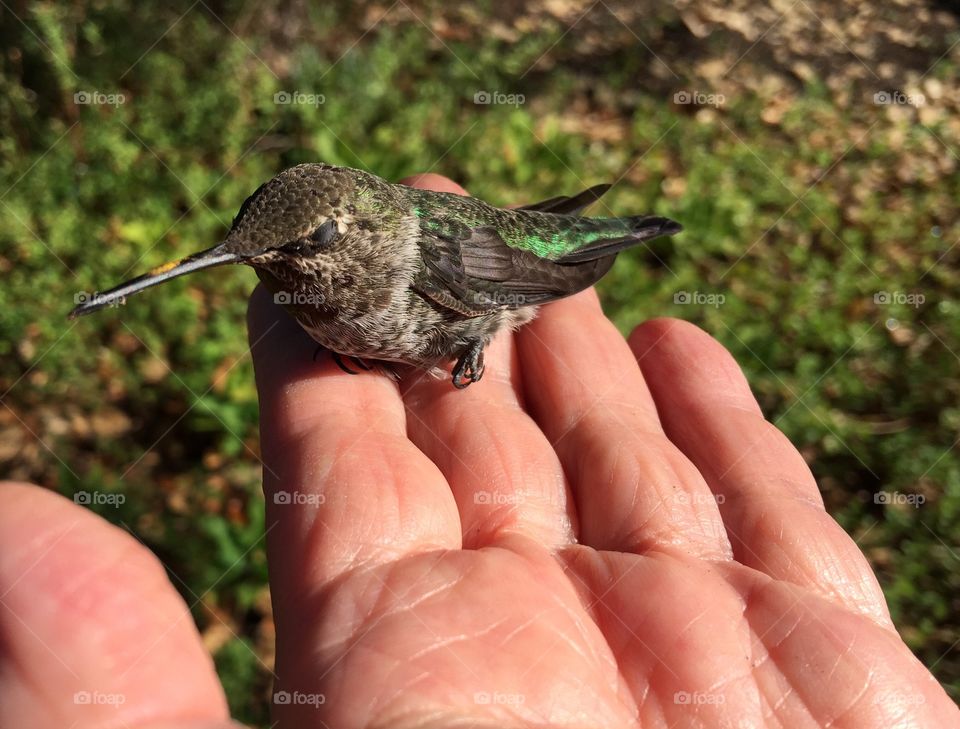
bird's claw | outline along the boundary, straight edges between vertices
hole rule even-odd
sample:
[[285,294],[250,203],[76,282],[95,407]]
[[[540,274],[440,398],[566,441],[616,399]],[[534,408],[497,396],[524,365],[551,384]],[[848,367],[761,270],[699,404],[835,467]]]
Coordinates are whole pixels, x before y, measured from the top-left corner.
[[[331,357],[336,365],[344,372],[351,375],[356,375],[361,373],[351,369],[344,363],[341,355],[331,351]],[[362,360],[357,357],[350,356],[349,359],[358,367],[366,371],[372,371],[372,368]]]
[[467,350],[461,355],[452,372],[452,384],[458,389],[463,389],[471,384],[480,380],[484,372],[483,342],[477,341],[470,344]]

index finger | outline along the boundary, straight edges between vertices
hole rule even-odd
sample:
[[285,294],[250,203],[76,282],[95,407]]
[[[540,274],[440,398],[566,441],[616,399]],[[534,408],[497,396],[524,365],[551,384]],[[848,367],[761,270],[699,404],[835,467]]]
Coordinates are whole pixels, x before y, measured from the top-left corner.
[[460,548],[459,517],[448,487],[440,472],[407,438],[404,408],[395,383],[383,374],[367,372],[352,376],[340,370],[325,351],[313,360],[317,346],[271,298],[261,286],[252,295],[248,316],[249,331],[260,401],[260,422],[271,580],[281,611],[284,595],[299,595],[321,587],[355,566],[392,561],[408,554],[439,548]]

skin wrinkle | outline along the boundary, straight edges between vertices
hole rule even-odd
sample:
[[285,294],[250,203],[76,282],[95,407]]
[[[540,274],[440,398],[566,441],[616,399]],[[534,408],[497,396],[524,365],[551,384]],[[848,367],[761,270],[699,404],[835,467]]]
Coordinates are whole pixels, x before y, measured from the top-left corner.
[[[382,726],[386,728],[393,729],[398,726],[398,720],[407,715],[420,717],[422,716],[418,710],[412,708],[405,711],[401,711],[393,715],[390,714],[390,710],[389,703],[384,702],[385,706],[376,708],[377,713],[369,724],[372,726]],[[432,681],[440,683],[448,687],[451,694],[454,695],[462,692],[461,688],[453,684],[442,674],[435,674],[430,677]],[[447,716],[446,710],[439,708],[435,710],[435,715],[441,717]],[[420,722],[414,726],[421,726]],[[426,722],[423,726],[429,726]]]
[[[389,618],[411,610],[419,603],[399,606],[394,610],[385,611],[377,615],[375,608],[368,611],[367,616],[376,615],[375,619],[363,633],[358,636],[354,633],[344,639],[343,643],[348,646],[320,676],[321,680],[342,661],[353,653],[356,649],[361,648],[368,650],[372,650],[362,645],[361,641]],[[380,595],[389,590],[383,582],[384,588]],[[400,659],[389,656],[399,663]]]
[[[822,682],[829,683],[828,679],[836,670],[845,655],[849,655],[856,660],[856,655],[851,649],[856,637],[851,635],[851,639],[844,644],[827,677]],[[795,623],[787,631],[781,640],[772,646],[778,648],[789,639],[804,619],[802,615],[798,615]],[[809,597],[803,596],[793,607],[806,610],[806,603],[810,601],[814,602],[826,599],[815,595]],[[813,718],[814,714],[810,709],[805,698],[799,690],[796,694],[807,710],[808,715]],[[779,665],[774,651],[768,645],[768,654],[773,662]],[[825,633],[836,640],[836,635],[824,625]],[[871,667],[857,660],[860,665],[869,672],[873,671]],[[830,719],[829,723],[833,723],[836,717]],[[788,675],[784,670],[784,676]]]
[[[417,430],[418,428],[426,431],[431,441],[443,447],[441,451],[444,463],[450,466],[457,464],[468,472],[472,474],[472,470],[466,463],[457,450],[453,448],[443,440],[436,437],[434,431],[427,423],[424,419],[414,414],[416,423],[411,426],[408,420],[408,431],[410,431],[415,435],[420,434],[422,438],[411,438],[420,451],[426,455],[430,448],[422,448],[422,439],[423,433]],[[443,475],[443,469],[440,463],[436,465]],[[430,417],[428,412],[425,417]]]
[[[478,481],[480,485],[488,485],[485,479],[480,477],[468,463],[468,459],[472,460],[480,453],[475,449],[479,446],[474,442],[474,450],[461,456],[460,453],[461,449],[453,447],[437,437],[433,428],[429,427],[426,421],[419,419],[422,426],[427,429],[431,442],[437,443],[443,446],[443,453],[448,464],[462,468],[472,480]],[[482,420],[477,420],[473,411],[469,411],[465,408],[456,410],[453,414],[449,429],[451,433],[460,434],[473,431],[477,428],[484,428],[489,436],[488,424]],[[491,469],[499,475],[505,473],[503,468],[504,463],[503,458],[498,458],[500,469]],[[427,416],[434,420],[436,415],[427,410]],[[459,444],[459,438],[453,444]]]
[[[312,447],[316,440],[305,433],[287,438],[281,443],[270,443],[270,450],[276,449],[281,452],[296,452],[314,455],[310,465],[323,467],[310,473],[311,482],[317,485],[318,490],[323,491],[323,487],[331,480],[331,472],[353,451],[354,447],[369,440],[374,440],[382,445],[384,454],[391,454],[399,452],[402,456],[410,452],[411,446],[404,436],[391,431],[376,431],[372,430],[359,433],[354,437],[341,434],[329,434],[331,448],[321,449]],[[278,486],[282,487],[284,481],[296,481],[291,478],[280,478]],[[338,452],[337,456],[332,458],[325,453]],[[302,447],[308,443],[311,447]]]
[[[551,594],[551,599],[568,617],[577,630],[578,634],[584,642],[592,648],[590,655],[595,663],[601,666],[601,672],[604,665],[614,669],[615,682],[620,676],[619,668],[615,659],[609,651],[598,650],[590,639],[590,635],[584,622],[581,617],[574,612],[567,604],[556,595]],[[611,690],[616,692],[617,686],[611,686]]]
[[[532,495],[540,496],[540,491],[515,489],[514,484],[544,483],[545,479],[539,473],[532,479],[527,472],[527,462],[521,460],[515,463],[505,450],[506,444],[496,437],[496,432],[491,423],[472,421],[469,425],[475,432],[480,427],[486,437],[475,434],[476,442],[491,443],[499,468],[487,468],[498,474],[510,474],[509,480],[492,483],[482,478],[477,487],[492,487],[493,492],[501,490],[518,495],[518,500],[510,504],[502,504],[501,508],[486,510],[484,516],[488,526],[483,532],[482,544],[476,537],[471,541],[476,547],[495,540],[506,531],[522,531],[531,526],[540,527],[536,532],[541,533],[543,529],[541,524],[525,518],[529,512],[525,497]],[[562,499],[553,499],[548,496],[543,503],[550,509],[554,500],[566,503],[566,484],[561,477],[558,484],[556,479],[548,479],[554,482],[549,488],[559,487],[564,490],[555,492],[562,495]],[[465,420],[472,416],[464,411],[458,411],[455,415],[454,433],[468,425]],[[556,537],[559,543],[569,542],[573,533],[566,529]],[[482,457],[491,463],[491,451],[482,452]],[[479,477],[470,468],[463,464],[473,478]]]
[[[840,711],[834,719],[828,721],[827,726],[838,723],[843,719],[845,715],[852,713],[857,706],[868,692],[872,683],[874,672],[872,668],[868,667],[868,672],[865,678],[860,691],[851,699],[848,706],[844,709]],[[855,636],[851,641],[851,648],[854,641],[855,643]]]
[[349,636],[353,639],[350,648],[338,654],[333,661],[325,660],[323,655],[317,655],[317,661],[329,663],[316,679],[322,685],[323,680],[342,663],[357,662],[362,663],[363,653],[372,654],[379,657],[375,660],[384,661],[389,661],[394,667],[399,664],[406,664],[405,659],[391,654],[387,650],[387,646],[372,646],[366,645],[361,642],[368,635],[374,632],[382,621],[376,620],[359,636]]
[[[737,590],[741,597],[743,609],[742,613],[745,624],[752,676],[758,677],[768,665],[779,667],[769,647],[763,639],[766,634],[762,635],[756,630],[755,621],[749,611],[751,603],[759,598],[758,592],[767,588],[771,581],[770,577],[764,573],[754,573],[756,578],[745,581],[745,589]],[[758,688],[758,694],[764,699],[767,706],[771,707],[771,713],[777,716],[781,706],[785,704],[791,694],[795,691],[791,682],[786,681],[786,687],[782,689],[781,700],[777,702],[775,706],[770,704],[764,689],[765,685],[756,677],[755,682]],[[757,644],[763,646],[764,652],[758,661],[755,657]],[[778,688],[782,682],[777,681]]]
[[[394,729],[398,726],[398,720],[403,717],[403,713],[391,716],[387,710],[386,716],[372,722],[371,726],[382,726]],[[431,677],[450,687],[451,693],[461,693],[459,687],[454,686],[441,675],[436,675]],[[468,713],[466,709],[462,709],[456,713],[464,712],[463,721],[470,722],[469,727],[477,726],[473,721],[473,715]],[[450,716],[450,710],[440,709],[435,709],[433,716],[445,719]],[[409,709],[406,713],[412,716],[421,717],[423,716],[418,709]],[[523,721],[526,726],[527,720],[521,718],[512,708],[509,715]],[[431,726],[427,720],[422,723],[418,722],[415,726]],[[451,725],[446,723],[441,726],[447,727]],[[498,707],[502,711],[502,707]]]
[[[358,557],[361,552],[361,546],[359,542],[354,542],[349,553],[338,555],[337,565],[343,565],[343,569],[354,569],[365,565],[378,563],[384,556],[401,555],[406,553],[402,546],[390,543],[379,545],[378,550],[371,550],[369,544],[365,544],[362,549],[363,557]],[[322,515],[322,510],[317,508],[305,530],[303,540],[308,550],[314,553],[330,552],[323,547],[330,543],[332,531]],[[339,551],[343,544],[343,540],[337,540],[336,547]],[[328,569],[332,563],[327,564]],[[321,494],[327,490],[323,489]]]
[[[662,495],[664,479],[648,478],[641,474],[643,467],[632,448],[629,452],[633,462],[630,472],[637,474],[637,478],[626,479],[632,483],[636,483],[633,492],[633,508],[641,501],[640,494],[643,488],[653,486],[653,491],[661,495],[644,513],[643,521],[636,523],[635,527],[625,534],[622,527],[628,523],[630,514],[625,515],[616,533],[621,534],[618,541],[626,551],[641,554],[655,550],[659,547],[676,543],[675,531],[670,527],[671,520],[654,519],[664,510],[668,511],[667,498]],[[618,479],[614,478],[626,445],[622,442],[617,444],[615,460],[610,469],[610,480],[611,486]],[[670,469],[676,479],[666,479],[671,485],[683,482],[676,473]],[[658,532],[651,529],[651,523],[661,524],[661,528]],[[661,470],[663,463],[656,463],[655,470]],[[670,490],[675,501],[676,493]]]
[[[575,570],[568,568],[565,564],[563,572],[564,577],[567,581],[570,587],[577,595],[582,606],[586,608],[591,616],[597,618],[593,610],[596,601],[591,601],[588,605],[580,596],[580,591],[570,578],[571,573],[577,580],[577,581],[587,589],[589,588]],[[608,642],[605,642],[605,646],[609,649],[606,651],[601,651],[600,660],[606,662],[615,669],[619,677],[619,665]],[[583,628],[583,621],[577,618],[576,623],[580,630],[580,634],[586,638],[588,635],[585,625]],[[558,600],[559,598],[554,595],[553,599]],[[597,622],[595,618],[593,621],[596,626]]]
[[415,686],[426,680],[435,680],[433,673],[429,671],[423,671],[418,674],[406,680],[401,680],[395,691],[383,698],[381,711],[385,713],[389,713],[389,707],[396,701],[401,704],[400,699],[411,691]]
[[[425,593],[421,594],[412,602],[393,606],[394,609],[381,612],[375,607],[370,613],[379,615],[383,618],[392,617],[403,612],[408,612],[441,594],[452,590],[469,579],[476,568],[474,565],[469,571],[450,578]],[[388,583],[391,577],[396,577],[397,572],[403,567],[402,562],[394,562],[383,580],[384,590],[380,594],[381,596],[388,593],[393,597],[397,594],[390,588]],[[445,554],[441,554],[425,574],[421,576],[420,582],[427,580],[443,564]],[[415,589],[412,584],[400,597],[404,597]]]
[[[773,569],[751,552],[746,555],[740,545],[756,540],[752,539],[745,540],[731,534],[738,560],[746,565],[760,560],[763,570],[769,573],[776,572],[781,578],[806,589],[813,583],[815,592],[840,604],[850,606],[888,630],[895,630],[888,616],[877,610],[864,588],[871,583],[871,573],[862,572],[851,580],[849,570],[841,569],[836,572],[837,579],[822,580],[825,574],[821,554],[816,544],[802,552],[779,550],[788,559],[790,554],[803,554],[804,560],[790,560],[790,570]],[[765,503],[761,501],[751,506],[751,520],[740,517],[739,522],[748,528],[743,530],[751,535],[756,529],[756,525],[760,525],[760,530],[770,522],[765,508]],[[838,529],[835,522],[818,506],[798,497],[795,505],[808,508],[813,518],[823,521],[822,531],[832,531]],[[776,542],[768,541],[769,548],[773,549],[783,543],[782,534],[786,519],[780,519],[780,539]],[[779,497],[770,497],[769,501],[775,506],[774,513],[782,515],[784,511]],[[805,576],[803,580],[798,579],[794,573],[799,570]],[[833,558],[833,566],[840,566],[840,562]],[[850,588],[855,589],[858,595],[850,595]],[[832,559],[830,553],[824,558]]]
[[579,412],[568,412],[564,414],[565,419],[561,426],[554,429],[548,434],[548,439],[555,452],[564,460],[563,453],[576,446],[569,445],[572,436],[576,434],[582,423],[598,403],[594,402],[591,406]]
[[[774,452],[781,450],[780,446],[792,447],[788,440],[773,424],[763,418],[762,414],[748,409],[725,404],[718,406],[720,412],[716,414],[726,421],[740,423],[738,419],[730,417],[730,413],[747,413],[746,429],[741,422],[740,427],[747,430],[759,430],[760,434],[743,451],[743,456],[748,456],[755,451],[757,455],[763,455],[765,448],[759,448],[763,443],[767,446],[766,450]],[[796,451],[790,457],[803,467],[802,480],[778,475],[778,480],[796,485],[812,500],[818,500],[822,505],[822,499],[817,488],[816,482],[806,463]],[[717,472],[717,464],[703,466],[702,471],[709,482],[711,476],[721,481],[739,466],[747,459],[740,458],[726,468],[722,474]]]
[[[784,691],[783,701],[777,703],[777,711],[785,705],[790,696],[796,696],[796,700],[800,703],[805,711],[806,718],[812,721],[817,721],[806,700],[802,693],[796,689],[792,680],[788,676],[786,669],[782,667],[774,652],[767,646],[768,663],[780,670],[786,681],[786,687]],[[777,682],[778,688],[780,687],[780,682]],[[792,630],[797,626],[793,626]]]
[[[716,489],[720,492],[731,496],[721,508],[731,538],[735,538],[736,514],[740,511],[737,494],[745,495],[748,506],[756,488],[755,484],[744,484],[743,471],[750,465],[748,460],[736,466],[737,470],[718,468],[710,462],[700,463],[701,468],[713,487],[717,485],[716,474],[723,471],[722,488]],[[810,498],[804,500],[813,502],[822,511],[822,503],[809,470],[791,447],[792,459],[797,461],[797,468],[802,471],[802,479],[779,477],[774,477],[771,483],[789,484],[789,490],[795,499],[797,493],[809,494]],[[789,448],[788,442],[778,432],[770,448]],[[749,419],[766,429],[765,437],[774,433],[766,423],[753,414]],[[879,598],[879,592],[873,587],[871,598],[874,602]],[[691,412],[691,418],[696,421],[704,416],[696,412]],[[871,575],[862,573],[868,585],[872,580]],[[863,565],[860,559],[853,559],[850,564]],[[763,465],[764,471],[769,473],[770,465]],[[888,622],[886,615],[881,620]],[[758,454],[763,449],[756,449]],[[738,554],[738,558],[744,557]]]
[[[593,589],[592,583],[582,577],[576,567],[579,556],[584,554],[583,547],[574,546],[564,551],[561,556],[563,560],[563,573],[571,587],[578,596],[581,604],[586,612],[599,628],[600,622],[600,607],[605,608],[600,597]],[[603,559],[598,564],[608,576],[612,573],[607,559]],[[616,655],[616,651],[607,638],[606,645],[610,648],[611,654]],[[571,573],[578,583],[576,585],[570,577]],[[601,557],[606,556],[601,552]]]
[[[668,454],[659,458],[655,455],[646,462],[640,460],[638,453],[672,453],[674,447],[661,432],[655,433],[653,446],[633,431],[620,434],[620,440],[614,440],[606,435],[604,427],[592,429],[599,435],[589,437],[577,451],[581,454],[579,480],[581,484],[588,478],[582,469],[595,470],[601,458],[590,458],[591,449],[597,449],[601,454],[614,452],[614,463],[602,462],[607,484],[605,491],[612,492],[614,484],[624,481],[634,483],[638,481],[637,477],[618,478],[618,468],[627,468],[631,473],[640,475],[639,484],[632,493],[634,504],[643,502],[640,489],[652,483],[658,485],[664,482],[681,485],[684,492],[693,496],[701,491],[708,492],[706,484],[700,490],[689,488],[691,478],[679,471]],[[681,531],[672,519],[659,517],[667,501],[663,498],[661,503],[642,512],[642,521],[637,523],[632,533],[623,534],[623,526],[610,531],[616,536],[617,547],[632,552],[643,552],[654,547],[658,541],[670,544],[689,541],[689,530],[686,524]],[[722,528],[720,516],[713,499],[704,504],[694,503],[698,499],[690,498],[686,506],[677,504],[698,525],[703,524],[705,517],[698,515],[709,509],[714,515],[706,520],[716,523],[717,532]],[[719,550],[723,555],[732,553],[725,537],[709,536],[707,530],[699,529],[699,533],[706,536],[703,548],[709,553]],[[624,524],[637,518],[637,512],[618,509],[618,513],[623,514]],[[626,450],[633,461],[633,466],[623,466],[620,456]],[[570,457],[568,447],[560,454],[563,461]],[[657,533],[651,532],[651,524],[657,524],[661,531]],[[652,471],[662,472],[662,476],[655,478],[650,475]],[[581,424],[590,433],[590,421]],[[634,534],[643,534],[646,538],[640,541]],[[669,497],[676,502],[676,494],[672,492]]]
[[[568,636],[562,632],[558,631],[555,635],[554,641],[550,646],[551,649],[562,643],[573,649],[575,653],[583,658],[587,658],[588,654],[583,651],[580,647],[576,646],[572,637]],[[549,657],[550,651],[545,651],[538,656],[535,660],[528,665],[520,677],[525,678],[533,669],[538,667],[544,659]]]
[[[476,438],[477,445],[482,441],[487,447],[491,448],[496,457],[495,463],[497,467],[492,469],[496,474],[503,476],[502,480],[491,482],[485,479],[480,485],[493,485],[497,491],[502,487],[506,490],[519,494],[525,493],[512,487],[514,483],[526,483],[527,479],[523,462],[516,462],[508,456],[506,446],[501,440],[494,437],[494,429],[490,422],[483,421],[479,423],[474,422],[472,427],[483,429],[485,438]],[[465,418],[469,417],[464,411],[457,416],[457,425],[461,427]],[[515,514],[519,511],[516,504],[512,504],[509,513]],[[518,476],[516,480],[506,478],[507,474]],[[510,467],[516,464],[520,469]],[[486,454],[489,459],[490,450]]]
[[726,510],[732,514],[738,514],[742,513],[758,504],[763,504],[765,500],[779,506],[786,501],[802,506],[810,507],[826,515],[822,501],[804,495],[797,489],[792,493],[782,493],[775,488],[769,487],[779,483],[785,483],[784,479],[773,481],[766,479],[761,480],[757,479],[750,484],[751,488],[749,496],[743,493],[736,492],[729,495],[725,494],[724,503],[720,505],[722,511]]
[[525,630],[539,619],[540,616],[547,612],[545,608],[542,612],[531,616],[526,620],[517,625],[516,627],[500,639],[499,644],[501,646],[507,646],[511,641],[515,637]]
[[[288,435],[316,436],[317,431],[323,432],[327,423],[342,418],[342,422],[356,422],[365,423],[365,428],[360,432],[369,433],[377,430],[376,426],[382,423],[387,424],[383,431],[394,435],[403,435],[403,429],[397,427],[396,423],[403,423],[403,409],[385,404],[379,404],[374,401],[361,399],[353,403],[354,407],[337,409],[331,403],[321,412],[313,412],[301,407],[302,392],[310,392],[310,380],[300,380],[289,384],[269,406],[275,411],[280,410],[274,417],[288,420],[292,426],[285,430]],[[387,381],[387,378],[379,377],[377,381]],[[394,398],[382,398],[388,400]]]
[[480,628],[473,632],[446,636],[442,639],[438,638],[435,642],[409,655],[408,661],[412,662],[425,656],[456,644],[482,637],[495,630],[506,622],[509,618],[504,618],[494,622],[485,628]]
[[[342,591],[344,583],[362,580],[368,574],[373,574],[382,570],[382,565],[367,563],[351,569],[344,573],[335,581],[317,588],[316,593],[325,602],[332,599],[335,592]],[[390,613],[378,614],[379,598],[388,593],[392,599],[395,594],[387,584],[390,577],[389,571],[384,577],[370,581],[370,585],[378,591],[378,596],[370,607],[364,612],[363,619],[377,615],[374,627],[383,619],[390,616]],[[438,586],[423,594],[414,602],[398,608],[397,612],[414,608],[440,593],[448,590],[461,580],[458,579]],[[449,550],[442,549],[436,551],[437,558],[425,573],[423,580],[430,576],[442,561]],[[331,644],[322,644],[318,647],[323,651],[329,650],[335,645],[349,642],[351,636],[346,636]],[[312,595],[307,595],[296,602],[307,602]],[[413,591],[412,585],[401,597]],[[402,564],[395,562],[392,567],[399,568]],[[421,553],[418,557],[422,559],[425,555]]]
[[771,709],[772,713],[777,716],[779,722],[779,713],[781,709],[795,693],[795,691],[792,685],[788,684],[780,695],[778,700],[775,705]]
[[659,426],[656,409],[643,404],[625,401],[615,396],[604,395],[599,396],[593,406],[603,405],[605,412],[612,416],[613,421],[622,423],[637,422],[641,424],[641,430],[631,430],[631,432],[644,437],[665,438],[663,430]]

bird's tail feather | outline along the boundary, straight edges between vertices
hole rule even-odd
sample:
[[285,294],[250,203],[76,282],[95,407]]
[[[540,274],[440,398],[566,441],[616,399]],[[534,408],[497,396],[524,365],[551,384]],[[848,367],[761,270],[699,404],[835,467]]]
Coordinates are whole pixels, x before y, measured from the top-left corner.
[[[634,216],[630,217],[609,219],[587,219],[591,225],[589,242],[556,260],[559,264],[577,264],[598,259],[615,254],[625,249],[664,235],[673,235],[683,230],[682,225],[665,217],[653,216]],[[609,231],[609,236],[596,236]]]

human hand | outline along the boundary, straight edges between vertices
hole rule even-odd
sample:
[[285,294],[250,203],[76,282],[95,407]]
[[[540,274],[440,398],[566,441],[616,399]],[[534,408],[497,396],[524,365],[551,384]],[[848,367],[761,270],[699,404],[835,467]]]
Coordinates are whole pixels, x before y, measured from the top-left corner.
[[[291,699],[272,708],[282,727],[598,726],[602,727],[764,726],[955,727],[958,709],[897,637],[872,572],[853,543],[824,511],[815,484],[801,456],[762,416],[739,369],[721,346],[690,324],[665,319],[645,323],[625,342],[603,315],[592,291],[549,305],[534,322],[490,346],[484,380],[462,391],[413,371],[398,384],[373,372],[347,376],[326,358],[312,362],[314,344],[260,290],[251,305],[250,326],[260,395],[270,573],[277,628],[277,693]],[[130,537],[70,502],[33,486],[0,488],[0,726],[228,727],[224,696],[185,607],[153,556]],[[75,703],[77,691],[124,698],[120,705]],[[451,182],[431,176],[415,184],[452,191]]]
[[[825,512],[815,483],[801,455],[763,417],[738,366],[721,346],[690,323],[657,319],[638,328],[627,343],[604,316],[592,291],[546,306],[537,320],[488,348],[484,380],[462,391],[415,371],[396,384],[377,374],[348,375],[325,363],[319,375],[309,356],[314,345],[261,297],[252,305],[251,332],[258,378],[268,514],[271,579],[276,610],[279,690],[325,696],[322,707],[275,706],[280,725],[355,727],[543,726],[612,727],[751,726],[955,726],[957,709],[897,636],[873,573],[855,545]],[[273,502],[277,491],[296,493],[323,505],[306,508]],[[445,179],[427,175],[410,181],[421,187],[463,193]]]

